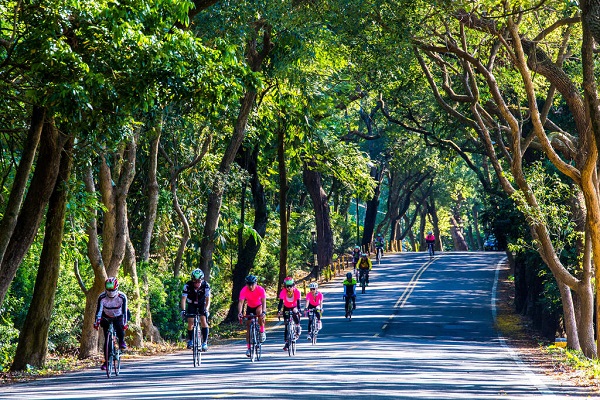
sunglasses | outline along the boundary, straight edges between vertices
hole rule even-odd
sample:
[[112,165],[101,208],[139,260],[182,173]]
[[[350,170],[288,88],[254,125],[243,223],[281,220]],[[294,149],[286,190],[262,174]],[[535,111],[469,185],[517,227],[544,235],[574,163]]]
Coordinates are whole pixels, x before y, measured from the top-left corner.
[[310,288],[311,291],[316,290],[316,288]]
[[293,285],[285,285],[286,288],[293,288]]
[[117,290],[118,289],[116,289],[112,288],[114,289],[106,289],[106,291],[111,292],[113,292]]
[[254,283],[248,283],[245,285],[249,286],[253,286],[256,285],[256,282],[252,282]]

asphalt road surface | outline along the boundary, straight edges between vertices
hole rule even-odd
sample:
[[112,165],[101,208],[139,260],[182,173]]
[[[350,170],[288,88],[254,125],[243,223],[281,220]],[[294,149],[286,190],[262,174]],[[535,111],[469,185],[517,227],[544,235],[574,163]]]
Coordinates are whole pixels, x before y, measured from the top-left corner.
[[[98,368],[20,384],[0,387],[0,399],[79,399],[102,398],[155,399],[287,399],[291,398],[320,399],[531,399],[591,398],[583,389],[565,385],[524,364],[493,328],[495,309],[495,282],[504,254],[499,252],[439,253],[432,261],[425,253],[386,254],[380,265],[374,265],[367,292],[358,296],[356,310],[351,321],[344,318],[341,277],[321,286],[325,299],[323,325],[317,344],[311,345],[303,331],[295,357],[283,351],[283,329],[281,325],[268,331],[261,361],[252,363],[245,356],[245,342],[241,341],[224,346],[212,346],[202,357],[202,365],[194,369],[190,350],[171,355],[123,361],[120,377],[108,379]],[[306,317],[302,324],[306,332]]]

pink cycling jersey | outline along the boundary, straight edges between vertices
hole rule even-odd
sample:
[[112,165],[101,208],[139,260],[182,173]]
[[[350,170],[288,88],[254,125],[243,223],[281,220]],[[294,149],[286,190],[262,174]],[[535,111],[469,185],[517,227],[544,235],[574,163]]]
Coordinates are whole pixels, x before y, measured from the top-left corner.
[[309,305],[315,306],[315,307],[322,303],[323,299],[323,294],[320,292],[314,294],[310,292],[306,294],[306,299],[309,303]]
[[293,308],[297,306],[297,301],[301,299],[301,295],[300,291],[296,288],[295,287],[292,293],[292,296],[288,296],[286,288],[282,289],[280,293],[279,298],[283,300],[283,306],[289,308]]
[[246,286],[241,290],[239,298],[241,300],[246,300],[247,306],[251,308],[255,308],[262,305],[262,299],[266,299],[266,293],[263,287],[257,285],[254,290],[251,290]]

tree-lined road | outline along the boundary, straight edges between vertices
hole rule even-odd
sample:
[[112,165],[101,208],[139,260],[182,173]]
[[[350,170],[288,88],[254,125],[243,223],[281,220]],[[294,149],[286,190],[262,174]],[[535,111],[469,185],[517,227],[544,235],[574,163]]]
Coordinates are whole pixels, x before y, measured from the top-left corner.
[[[503,258],[503,253],[441,253],[432,261],[423,253],[403,253],[385,256],[380,266],[375,265],[371,274],[371,283],[364,295],[359,294],[356,311],[351,322],[344,319],[341,278],[321,287],[325,297],[325,313],[318,343],[313,346],[306,339],[305,331],[299,342],[297,355],[291,358],[282,350],[283,334],[282,326],[269,330],[261,361],[252,364],[245,356],[245,345],[242,341],[226,346],[213,346],[203,355],[201,368],[193,368],[191,355],[187,350],[171,355],[124,362],[120,377],[108,380],[99,368],[2,388],[1,399],[17,398],[38,399],[130,398],[143,399],[227,398],[246,399],[254,398],[435,399],[505,399],[587,397],[585,390],[566,386],[521,364],[516,356],[505,346],[493,327],[493,298],[497,267]],[[306,332],[306,318],[302,325]]]

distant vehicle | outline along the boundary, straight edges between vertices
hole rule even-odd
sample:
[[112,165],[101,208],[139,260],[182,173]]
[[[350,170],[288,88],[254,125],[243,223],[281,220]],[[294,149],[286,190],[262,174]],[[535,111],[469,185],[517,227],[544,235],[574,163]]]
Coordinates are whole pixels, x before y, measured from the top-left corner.
[[498,249],[498,242],[494,235],[490,234],[486,239],[483,246],[485,252],[486,251],[497,251]]

